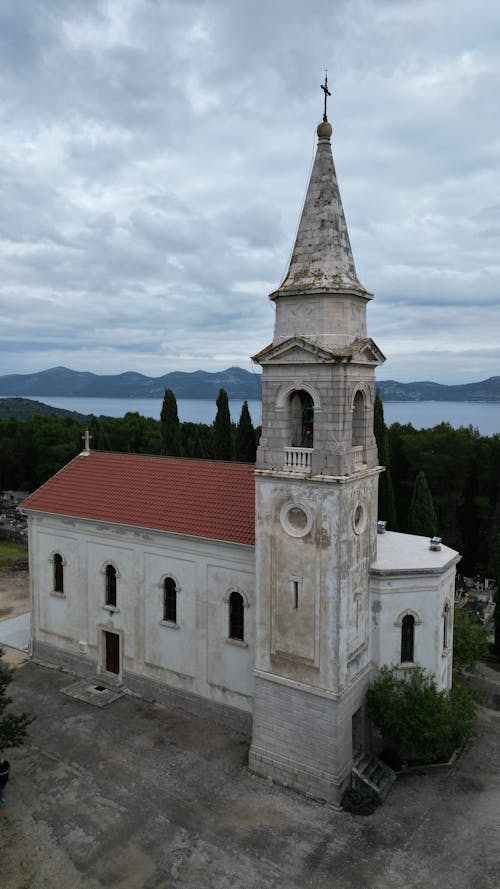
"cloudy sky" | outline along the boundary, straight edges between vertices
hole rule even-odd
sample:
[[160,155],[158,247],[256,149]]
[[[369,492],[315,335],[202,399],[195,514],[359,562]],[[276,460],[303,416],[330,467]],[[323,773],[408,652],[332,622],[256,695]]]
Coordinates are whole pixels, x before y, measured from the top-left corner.
[[498,0],[133,0],[17,0],[0,6],[0,374],[34,372],[58,365],[105,374],[133,370],[157,376],[171,370],[220,369],[236,364],[251,370],[249,357],[272,339],[273,309],[267,297],[286,272],[315,147],[315,129],[322,112],[321,81],[328,67],[334,155],[359,278],[376,296],[368,311],[369,332],[388,358],[378,378],[467,382],[500,374],[500,161],[500,35]]

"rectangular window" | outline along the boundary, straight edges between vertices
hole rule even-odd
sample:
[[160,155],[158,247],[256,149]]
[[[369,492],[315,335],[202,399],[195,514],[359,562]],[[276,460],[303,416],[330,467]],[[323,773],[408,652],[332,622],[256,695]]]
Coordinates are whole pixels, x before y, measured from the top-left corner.
[[293,575],[289,577],[291,596],[292,606],[294,610],[299,608],[299,599],[301,594],[303,578],[298,576],[293,576]]

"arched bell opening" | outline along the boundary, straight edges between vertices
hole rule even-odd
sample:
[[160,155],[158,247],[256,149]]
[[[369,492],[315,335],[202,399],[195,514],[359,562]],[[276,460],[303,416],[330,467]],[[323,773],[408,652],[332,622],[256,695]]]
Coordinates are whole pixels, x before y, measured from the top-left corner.
[[314,432],[314,403],[310,394],[303,390],[292,392],[290,399],[290,411],[292,439],[290,443],[292,447],[313,448]]
[[286,459],[285,468],[289,470],[310,472],[312,463],[312,454],[314,443],[314,402],[310,393],[304,390],[293,390],[288,399],[289,427],[289,443],[285,450]]
[[352,447],[354,470],[358,470],[364,468],[366,459],[365,455],[366,451],[366,412],[365,395],[360,389],[355,393],[352,405]]

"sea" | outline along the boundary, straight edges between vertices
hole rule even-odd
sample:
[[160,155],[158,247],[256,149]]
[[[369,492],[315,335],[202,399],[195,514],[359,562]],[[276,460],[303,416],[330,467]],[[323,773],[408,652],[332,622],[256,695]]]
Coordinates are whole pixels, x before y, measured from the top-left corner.
[[[410,423],[416,428],[429,428],[446,421],[455,428],[471,425],[483,435],[492,435],[500,432],[500,403],[448,402],[420,401],[422,402],[384,402],[385,421],[387,425],[397,422],[403,424]],[[103,416],[122,417],[128,412],[136,412],[145,416],[159,419],[162,405],[162,398],[108,398],[49,396],[24,396],[52,406],[82,413]],[[215,418],[216,410],[215,400],[195,399],[177,399],[178,411],[181,422],[187,421],[211,424]],[[249,409],[254,425],[261,425],[261,400],[248,400]],[[237,423],[241,412],[243,400],[230,400],[231,418]]]

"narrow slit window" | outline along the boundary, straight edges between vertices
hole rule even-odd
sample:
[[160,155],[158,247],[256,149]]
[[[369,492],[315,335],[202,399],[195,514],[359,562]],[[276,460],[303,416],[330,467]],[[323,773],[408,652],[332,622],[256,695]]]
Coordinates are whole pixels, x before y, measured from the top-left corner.
[[116,607],[117,601],[117,574],[116,569],[113,565],[107,564],[105,572],[105,605],[112,607]]
[[237,640],[244,641],[244,601],[242,596],[237,592],[232,592],[229,598],[229,638]]
[[299,600],[299,582],[296,580],[291,580],[292,595],[293,601],[293,608],[298,610]]
[[402,621],[401,634],[401,663],[410,663],[414,661],[414,632],[415,620],[412,615],[405,615]]
[[177,619],[177,590],[175,580],[169,577],[164,580],[163,589],[164,587],[163,608],[163,620],[169,622],[176,623]]
[[54,591],[62,594],[64,591],[64,576],[63,561],[62,557],[59,553],[55,553],[53,559],[53,572],[54,576],[53,579]]
[[443,616],[443,650],[448,649],[449,645],[449,607],[447,602],[444,607]]

